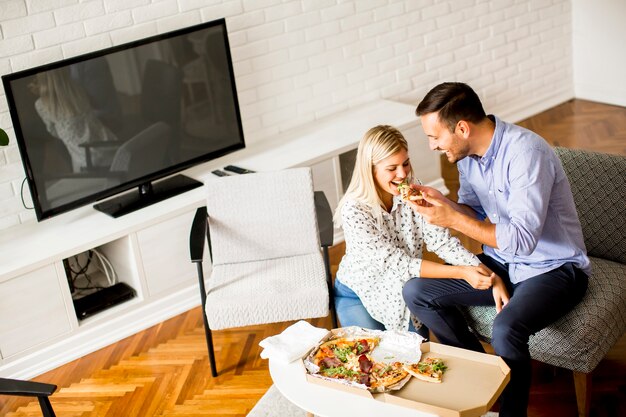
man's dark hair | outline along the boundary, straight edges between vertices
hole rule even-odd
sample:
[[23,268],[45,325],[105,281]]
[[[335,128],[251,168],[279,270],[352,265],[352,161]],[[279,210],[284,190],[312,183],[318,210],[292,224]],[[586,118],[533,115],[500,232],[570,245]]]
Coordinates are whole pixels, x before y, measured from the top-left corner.
[[468,84],[457,82],[446,82],[438,85],[429,91],[416,108],[416,115],[421,116],[429,113],[438,112],[438,117],[440,121],[448,127],[453,133],[459,120],[463,120],[475,123],[479,123],[485,119],[486,115],[481,102],[478,96]]

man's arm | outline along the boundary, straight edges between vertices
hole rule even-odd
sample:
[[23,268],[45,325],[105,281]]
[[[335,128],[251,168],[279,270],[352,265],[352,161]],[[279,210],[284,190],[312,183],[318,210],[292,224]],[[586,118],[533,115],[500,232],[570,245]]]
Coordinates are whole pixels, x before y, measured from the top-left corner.
[[420,213],[428,223],[440,226],[454,229],[479,242],[494,248],[498,248],[496,237],[496,228],[493,224],[480,220],[478,213],[469,206],[451,201],[437,190],[431,187],[417,185],[412,186],[422,192],[425,202],[409,202],[413,209]]
[[[474,216],[469,216],[465,213],[457,212],[457,215],[452,216],[451,223],[448,227],[454,229],[467,236],[481,243],[496,249],[498,249],[498,246],[496,238],[496,225],[478,219]],[[469,206],[459,205],[466,207],[470,210],[475,213]]]
[[478,213],[472,208],[468,205],[464,204],[460,204],[451,200],[447,199],[446,198],[447,201],[455,210],[472,218],[480,220],[480,217]]

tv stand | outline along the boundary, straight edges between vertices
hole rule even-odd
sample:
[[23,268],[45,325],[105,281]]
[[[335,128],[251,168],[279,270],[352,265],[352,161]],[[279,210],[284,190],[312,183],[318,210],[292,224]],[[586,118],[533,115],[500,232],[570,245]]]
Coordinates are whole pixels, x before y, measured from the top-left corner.
[[92,206],[97,210],[116,218],[140,209],[193,189],[202,186],[201,182],[180,174],[154,183],[150,182],[141,184],[136,190],[117,196]]

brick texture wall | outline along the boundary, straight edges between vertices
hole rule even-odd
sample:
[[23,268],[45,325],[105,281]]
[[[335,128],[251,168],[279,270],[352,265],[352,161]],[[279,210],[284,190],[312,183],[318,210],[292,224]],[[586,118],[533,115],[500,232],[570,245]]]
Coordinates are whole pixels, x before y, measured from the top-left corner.
[[[226,17],[246,139],[249,144],[265,140],[277,133],[379,98],[389,99],[416,104],[431,87],[442,81],[458,80],[471,84],[483,99],[486,110],[511,121],[517,121],[573,97],[571,14],[571,0],[239,0],[1,0],[0,5],[0,75],[222,17]],[[24,174],[4,92],[0,86],[0,126],[9,132],[11,145],[0,149],[0,230],[34,221],[34,212],[24,208],[19,194]],[[28,188],[24,187],[25,201],[30,202]]]

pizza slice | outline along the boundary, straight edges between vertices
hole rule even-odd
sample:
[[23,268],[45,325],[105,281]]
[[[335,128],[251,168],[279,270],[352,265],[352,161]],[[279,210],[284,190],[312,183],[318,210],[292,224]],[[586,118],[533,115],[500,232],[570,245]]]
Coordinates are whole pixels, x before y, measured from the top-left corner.
[[384,390],[404,380],[409,374],[407,370],[403,368],[403,364],[400,362],[394,362],[392,363],[376,363],[373,368],[370,374],[370,389],[379,391]]
[[429,357],[424,360],[419,362],[416,364],[408,364],[403,367],[409,373],[415,377],[422,380],[435,383],[442,383],[442,375],[447,368],[442,359]]
[[312,362],[321,367],[329,367],[336,366],[342,363],[352,362],[356,356],[370,352],[377,346],[379,339],[374,337],[352,338],[341,337],[330,340],[321,344],[313,358]]
[[319,373],[324,376],[332,378],[350,380],[364,385],[369,387],[371,382],[370,377],[370,372],[375,362],[372,359],[369,355],[365,354],[357,355],[353,354],[347,356],[345,362],[342,362],[338,357],[330,358],[325,358],[321,361]]
[[321,344],[313,355],[311,361],[319,367],[318,374],[325,377],[350,381],[365,385],[371,392],[385,392],[390,388],[408,378],[410,374],[403,367],[402,362],[384,363],[375,361],[370,354],[378,344],[380,339],[376,337],[339,337],[327,341]]
[[334,367],[322,368],[318,374],[331,378],[339,379],[343,379],[367,385],[369,384],[369,374],[361,372],[357,370],[350,369],[342,365],[339,365]]
[[402,199],[408,201],[415,201],[423,199],[421,192],[410,187],[410,184],[406,180],[399,184],[398,185],[398,190]]

